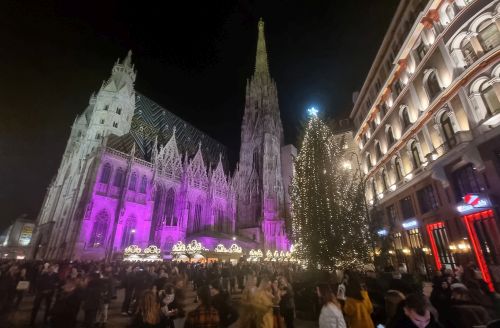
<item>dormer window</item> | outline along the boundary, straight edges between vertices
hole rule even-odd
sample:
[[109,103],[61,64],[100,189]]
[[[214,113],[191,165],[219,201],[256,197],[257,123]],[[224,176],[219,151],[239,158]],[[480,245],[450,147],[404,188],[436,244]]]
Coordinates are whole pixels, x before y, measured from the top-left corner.
[[103,110],[107,111],[109,109],[109,105],[105,105],[103,108]]
[[105,122],[104,118],[103,120],[102,118],[100,121],[100,124],[104,124]]
[[113,122],[113,126],[114,128],[118,128],[118,123],[117,122]]
[[96,134],[96,139],[100,139],[101,138],[101,134],[99,133]]
[[117,108],[116,111],[116,113],[120,115],[122,110],[121,108]]

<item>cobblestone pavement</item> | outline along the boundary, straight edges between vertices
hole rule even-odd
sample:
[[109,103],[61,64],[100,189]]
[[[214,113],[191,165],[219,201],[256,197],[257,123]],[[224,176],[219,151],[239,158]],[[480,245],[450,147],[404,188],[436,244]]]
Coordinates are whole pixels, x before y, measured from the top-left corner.
[[[20,328],[29,327],[29,320],[33,302],[33,296],[27,295],[25,297],[20,305],[19,310],[10,314],[8,318],[0,318],[0,328]],[[109,311],[107,328],[124,327],[129,327],[131,318],[120,314],[122,300],[124,295],[123,290],[118,290],[117,299],[111,302]],[[194,301],[194,292],[190,289],[188,293],[186,311],[192,311],[197,305]],[[317,327],[316,322],[297,320],[295,327],[300,328],[308,328]],[[39,311],[36,323],[36,327],[41,328],[45,326],[42,323],[44,309],[43,304]],[[80,311],[78,318],[79,323],[78,327],[82,327],[83,317],[83,311]],[[238,300],[239,296],[237,293],[234,297],[236,303]],[[233,328],[237,328],[236,324]]]

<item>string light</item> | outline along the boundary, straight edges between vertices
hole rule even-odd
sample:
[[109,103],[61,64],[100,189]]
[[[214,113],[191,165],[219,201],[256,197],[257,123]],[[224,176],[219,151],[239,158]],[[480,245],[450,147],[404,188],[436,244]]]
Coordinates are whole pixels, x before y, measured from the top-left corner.
[[329,269],[362,269],[370,260],[370,251],[369,234],[363,204],[364,191],[359,180],[353,177],[354,171],[345,169],[348,158],[345,148],[346,140],[339,138],[335,138],[332,132],[317,116],[317,112],[313,113],[308,110],[310,117],[300,151],[295,164],[295,174],[292,190],[292,229],[295,253],[294,257],[311,267],[319,266]]

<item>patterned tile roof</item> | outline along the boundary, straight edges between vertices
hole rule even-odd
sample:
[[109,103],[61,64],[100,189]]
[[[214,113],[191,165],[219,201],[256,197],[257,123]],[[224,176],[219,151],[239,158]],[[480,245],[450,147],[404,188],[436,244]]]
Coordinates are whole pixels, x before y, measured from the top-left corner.
[[131,150],[134,141],[136,145],[136,156],[151,162],[152,147],[156,136],[158,139],[158,146],[166,144],[172,135],[173,129],[175,126],[177,144],[180,152],[183,157],[186,152],[191,159],[196,154],[200,141],[201,143],[203,158],[207,166],[210,162],[213,169],[217,165],[219,158],[219,154],[222,154],[222,160],[225,168],[228,168],[227,149],[225,146],[153,101],[140,93],[136,92],[136,108],[129,133],[120,137],[114,136],[109,136],[107,145],[112,148],[127,153]]

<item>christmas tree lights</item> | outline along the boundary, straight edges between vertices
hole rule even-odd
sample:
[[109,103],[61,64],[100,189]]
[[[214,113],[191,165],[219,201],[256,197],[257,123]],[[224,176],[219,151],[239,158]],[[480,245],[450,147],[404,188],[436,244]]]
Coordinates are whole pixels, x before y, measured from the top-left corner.
[[345,164],[350,154],[345,152],[345,140],[333,137],[333,133],[321,120],[317,115],[310,115],[301,148],[295,164],[295,173],[292,192],[292,230],[295,247],[295,257],[307,263],[309,267],[314,268],[319,267],[327,269],[361,269],[366,263],[370,262],[370,250],[369,233],[363,199],[364,195],[361,181],[355,177],[353,171],[346,169]]

